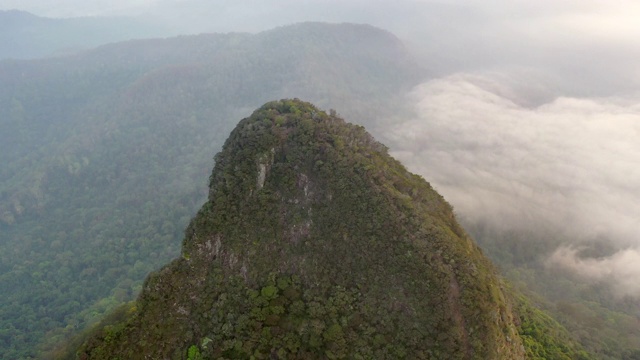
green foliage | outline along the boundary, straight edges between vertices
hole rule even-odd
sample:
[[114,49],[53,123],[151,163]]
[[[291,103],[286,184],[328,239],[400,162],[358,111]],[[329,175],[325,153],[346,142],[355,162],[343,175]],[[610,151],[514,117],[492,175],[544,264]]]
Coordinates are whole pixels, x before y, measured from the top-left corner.
[[276,297],[277,297],[278,289],[274,286],[270,285],[263,288],[262,287],[261,293],[262,297],[267,300],[270,300]]
[[532,306],[524,296],[519,296],[517,304],[517,312],[519,319],[519,333],[526,351],[527,358],[534,360],[541,359],[552,360],[584,360],[593,359],[592,355],[588,354],[570,335],[563,327],[546,313]]
[[[411,66],[397,39],[378,29],[352,25],[301,24],[255,35],[243,34],[186,36],[172,39],[134,41],[110,45],[78,55],[30,62],[8,61],[0,63],[0,256],[0,359],[47,357],[41,351],[55,350],[57,345],[95,322],[122,303],[136,297],[147,274],[179,255],[184,226],[206,199],[206,178],[214,163],[211,157],[220,147],[242,113],[284,93],[299,94],[352,115],[354,119],[371,123],[394,111],[402,89],[419,80],[417,68]],[[369,39],[368,45],[360,44],[362,35]],[[268,203],[268,193],[261,200]]]
[[240,122],[227,139],[210,177],[209,200],[188,225],[183,243],[183,256],[148,278],[138,301],[139,314],[128,321],[114,337],[118,342],[104,341],[97,335],[80,349],[80,353],[100,360],[99,353],[122,357],[129,353],[144,353],[157,358],[184,356],[185,350],[210,338],[210,345],[199,348],[204,358],[380,358],[478,358],[512,359],[524,356],[509,301],[491,265],[456,222],[450,206],[421,177],[411,174],[360,126],[351,125],[300,100],[284,100],[268,103]]
[[187,352],[187,359],[190,360],[202,360],[203,358],[198,347],[195,345],[191,345],[193,346],[190,346]]

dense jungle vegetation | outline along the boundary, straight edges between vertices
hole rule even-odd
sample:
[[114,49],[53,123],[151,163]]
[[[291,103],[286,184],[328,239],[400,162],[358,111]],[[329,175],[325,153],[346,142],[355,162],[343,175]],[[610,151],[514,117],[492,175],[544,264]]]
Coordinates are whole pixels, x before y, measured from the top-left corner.
[[590,359],[556,322],[504,288],[492,265],[454,219],[451,206],[420,177],[408,172],[400,163],[389,156],[386,148],[361,128],[298,100],[271,101],[238,124],[218,155],[210,180],[209,198],[186,229],[181,257],[147,279],[139,299],[125,310],[124,321],[100,325],[79,350],[78,357],[95,359],[132,358],[141,353],[154,358],[258,358],[340,359],[344,358],[411,359]]

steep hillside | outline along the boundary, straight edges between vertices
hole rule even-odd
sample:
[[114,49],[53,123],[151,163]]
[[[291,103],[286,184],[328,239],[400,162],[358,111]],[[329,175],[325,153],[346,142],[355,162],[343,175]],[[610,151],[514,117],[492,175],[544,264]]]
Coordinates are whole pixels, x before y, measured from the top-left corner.
[[[599,282],[587,281],[574,274],[548,265],[547,260],[566,238],[562,229],[545,229],[539,228],[534,231],[501,231],[486,225],[469,223],[464,226],[473,236],[489,257],[501,268],[504,275],[514,286],[527,295],[537,299],[538,304],[564,325],[586,350],[594,354],[596,358],[604,360],[640,360],[640,328],[638,324],[640,305],[638,299],[630,297],[622,297],[612,289],[609,281],[603,280]],[[610,244],[605,238],[601,243],[594,242],[588,252],[583,255],[595,258],[607,256]]]
[[73,56],[53,59],[0,62],[0,286],[4,291],[0,301],[0,358],[37,358],[44,340],[47,348],[100,318],[105,312],[136,295],[146,274],[178,255],[182,230],[206,198],[204,180],[213,165],[211,154],[217,152],[237,119],[248,115],[250,111],[272,98],[304,96],[324,108],[334,108],[360,123],[372,124],[383,118],[392,119],[402,106],[399,97],[422,76],[399,40],[387,32],[366,25],[308,23],[284,27],[257,34],[210,34],[112,44]]
[[208,200],[186,228],[181,257],[149,277],[126,322],[105,327],[85,343],[78,357],[100,359],[121,358],[199,358],[353,358],[522,359],[525,350],[518,334],[520,321],[491,264],[457,223],[450,206],[420,177],[412,174],[387,154],[386,147],[374,140],[362,127],[351,125],[302,101],[269,102],[238,124],[219,153],[210,180]]

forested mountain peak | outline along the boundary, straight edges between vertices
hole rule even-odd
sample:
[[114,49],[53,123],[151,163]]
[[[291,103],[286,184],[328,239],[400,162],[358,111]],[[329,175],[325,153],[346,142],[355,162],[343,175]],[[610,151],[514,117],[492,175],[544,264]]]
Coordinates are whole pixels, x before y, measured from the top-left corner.
[[[0,61],[0,220],[0,288],[7,290],[0,299],[0,358],[52,358],[57,345],[138,294],[145,275],[179,255],[182,230],[207,197],[206,178],[213,164],[211,155],[218,151],[237,120],[270,99],[298,96],[310,99],[323,109],[337,108],[351,120],[375,130],[383,121],[393,121],[401,110],[405,92],[422,79],[424,73],[396,38],[385,31],[364,25],[303,23],[256,34],[211,34],[110,44],[89,51],[53,59]],[[265,190],[267,186],[269,173],[265,172]],[[250,181],[256,187],[258,177]]]
[[490,263],[454,219],[451,207],[421,177],[411,174],[360,126],[355,126],[300,100],[283,100],[266,104],[236,126],[218,155],[210,180],[209,199],[186,229],[181,257],[148,278],[135,305],[122,310],[125,320],[99,329],[82,347],[79,356],[94,359],[146,355],[155,358],[315,358],[407,358],[516,359],[525,357],[512,305]]
[[[131,113],[157,119],[179,111],[190,113],[179,117],[191,117],[193,112],[215,107],[202,105],[211,96],[213,105],[236,103],[237,107],[253,107],[265,101],[265,94],[287,95],[294,93],[314,99],[322,105],[340,106],[350,98],[390,96],[411,86],[421,71],[396,37],[387,32],[368,25],[344,24],[300,23],[253,35],[240,33],[224,34],[205,34],[164,39],[135,40],[105,45],[89,51],[63,58],[0,62],[0,151],[0,160],[9,164],[37,147],[58,146],[61,142],[65,153],[91,151],[85,145],[87,138],[102,138],[106,133],[92,128],[105,126],[110,120],[99,119],[109,117],[120,123],[130,122]],[[25,178],[24,172],[34,172],[34,166],[9,173],[18,181],[0,182],[0,223],[12,223],[21,217],[43,207],[49,196],[42,193],[38,180]],[[23,189],[6,189],[11,186],[20,188],[25,181],[37,184],[26,193]],[[68,135],[79,131],[86,133],[71,141]],[[58,151],[48,148],[44,156],[58,156]],[[9,200],[2,195],[5,191],[13,194]],[[46,167],[55,161],[48,160]]]
[[0,288],[8,289],[0,301],[1,327],[7,330],[0,344],[0,358],[31,358],[100,318],[106,311],[137,295],[145,275],[178,255],[184,227],[206,199],[206,177],[214,163],[212,159],[238,120],[272,98],[305,97],[324,109],[339,109],[353,121],[372,127],[389,114],[397,113],[405,91],[422,78],[423,73],[394,36],[366,25],[309,23],[259,33],[206,34],[163,39],[138,40],[109,44],[73,55],[45,59],[0,61],[0,270]]

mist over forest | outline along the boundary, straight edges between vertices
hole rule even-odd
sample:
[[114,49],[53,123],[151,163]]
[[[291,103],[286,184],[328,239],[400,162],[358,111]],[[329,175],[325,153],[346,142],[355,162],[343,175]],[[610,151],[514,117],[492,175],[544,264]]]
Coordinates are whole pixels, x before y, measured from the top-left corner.
[[[47,72],[62,74],[55,84],[84,76],[81,71],[65,73],[65,60],[93,69],[92,59],[117,48],[131,57],[111,58],[116,69],[127,68],[127,75],[114,79],[105,72],[94,78],[114,80],[98,82],[106,86],[80,110],[60,111],[60,118],[74,119],[67,129],[82,125],[83,116],[104,108],[105,127],[95,126],[87,133],[94,134],[120,126],[120,112],[109,113],[107,109],[136,109],[137,129],[153,128],[153,122],[144,123],[155,113],[198,127],[178,131],[179,123],[162,129],[162,136],[169,138],[174,132],[184,140],[196,137],[208,146],[196,166],[171,168],[183,177],[167,180],[163,190],[180,189],[180,194],[190,194],[175,212],[183,224],[206,190],[195,190],[191,177],[204,176],[232,123],[265,101],[283,97],[298,97],[345,115],[368,128],[409,170],[423,176],[451,204],[461,222],[486,250],[506,272],[517,270],[517,279],[547,279],[526,272],[533,268],[552,273],[561,269],[572,283],[594,285],[603,308],[623,309],[629,320],[640,313],[640,140],[640,22],[640,6],[632,1],[524,1],[408,0],[396,1],[330,0],[214,1],[198,0],[80,1],[35,1],[0,0],[0,18],[13,8],[32,13],[31,25],[0,24],[0,38],[18,42],[15,33],[30,41],[28,47],[0,44],[0,74],[20,85],[22,80],[13,70],[20,69],[38,84],[50,84]],[[376,59],[401,53],[408,58],[385,60],[361,71],[359,67],[337,68],[342,60],[329,52],[320,56],[312,49],[299,58],[281,57],[277,50],[287,48],[275,39],[280,27],[305,21],[367,24],[395,35],[403,42],[375,52]],[[115,44],[130,39],[160,38],[181,43],[175,36],[226,32],[222,47],[196,54],[184,53],[168,55],[165,66],[158,66],[157,59],[136,57],[137,43]],[[81,138],[80,131],[57,149],[59,155],[43,154],[40,159],[59,161],[62,167],[83,163],[84,150],[119,144],[132,145],[112,137]],[[141,276],[177,253],[182,229],[167,225],[170,215],[156,222],[172,248],[152,249],[159,263],[139,265],[135,276]],[[12,196],[25,169],[24,162],[4,169],[0,208],[5,220],[18,211]],[[185,106],[199,109],[192,113],[181,108],[170,114],[171,86],[184,90]],[[20,110],[19,105],[8,110],[16,88],[27,94],[34,89],[6,86],[3,91],[4,115]],[[538,249],[535,258],[524,267],[522,257],[502,254],[498,249]],[[209,116],[217,120],[216,134],[204,135],[202,119]],[[132,156],[132,163],[140,164],[155,150],[150,147]],[[28,26],[49,31],[47,40],[32,36]],[[239,73],[255,74],[226,90],[227,80],[240,78]],[[46,172],[44,165],[28,175],[32,185]],[[215,60],[218,70],[204,66],[210,54],[224,54]],[[296,71],[290,79],[279,75],[287,70],[274,64],[285,63]],[[384,67],[407,71],[373,78]],[[564,301],[571,297],[558,288],[545,290]],[[170,161],[175,165],[188,158],[186,147]],[[53,90],[49,92],[71,103],[79,98]],[[150,100],[145,95],[164,85],[167,91]],[[18,145],[0,157],[31,151]],[[92,36],[65,38],[81,28]],[[248,53],[253,60],[246,65],[233,62]],[[110,183],[113,189],[126,188],[135,181],[129,178],[121,185]],[[326,79],[344,79],[344,83],[325,81],[316,72],[330,74]],[[56,140],[51,131],[44,133],[42,143]],[[110,96],[127,88],[129,99]],[[266,71],[258,65],[262,53],[266,54]],[[292,37],[290,43],[301,47],[305,39]],[[12,237],[14,229],[4,224],[0,229]],[[568,314],[594,310],[575,306]],[[119,300],[132,298],[135,284]],[[261,47],[249,35],[274,46]],[[90,186],[78,181],[77,193]],[[208,101],[223,111],[201,106]],[[629,325],[630,331],[640,336],[638,326]],[[9,272],[9,259],[0,268]],[[192,94],[217,89],[205,96]],[[144,65],[129,68],[131,60]],[[146,204],[143,196],[132,203]],[[81,94],[87,83],[74,90]],[[169,54],[168,46],[157,54]],[[370,108],[358,113],[358,105]],[[58,63],[46,59],[56,55]]]
[[[640,132],[640,109],[633,99],[559,97],[548,103],[533,107],[521,106],[522,99],[492,78],[458,74],[428,82],[415,88],[411,96],[417,99],[416,109],[417,117],[394,128],[392,137],[397,145],[395,154],[411,168],[433,181],[437,187],[455,206],[459,215],[469,222],[488,222],[499,228],[532,230],[542,226],[550,226],[569,241],[552,257],[551,263],[575,270],[589,277],[622,281],[618,289],[628,295],[638,295],[638,287],[626,283],[637,274],[637,235],[640,230],[638,196],[640,188],[640,173],[634,165],[640,161],[637,139]],[[620,252],[597,260],[587,261],[576,258],[575,251],[568,251],[564,246],[579,249],[587,243],[602,238],[613,243]]]

